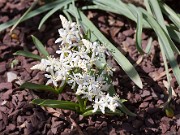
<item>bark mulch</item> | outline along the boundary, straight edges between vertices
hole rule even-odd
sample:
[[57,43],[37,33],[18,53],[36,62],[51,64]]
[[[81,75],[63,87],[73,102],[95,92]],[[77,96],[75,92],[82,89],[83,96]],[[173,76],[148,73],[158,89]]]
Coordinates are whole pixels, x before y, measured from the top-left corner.
[[[32,42],[30,34],[32,34],[39,38],[44,44],[50,54],[53,54],[58,47],[53,43],[58,36],[57,28],[60,28],[60,21],[57,14],[52,16],[41,31],[36,30],[42,16],[37,16],[19,25],[14,31],[14,35],[9,35],[10,28],[0,33],[0,135],[18,135],[22,134],[29,135],[70,135],[68,134],[89,135],[93,134],[102,135],[107,134],[114,135],[118,134],[123,135],[128,135],[133,134],[138,135],[143,134],[150,135],[155,134],[176,135],[180,134],[180,98],[179,100],[180,90],[174,76],[172,80],[172,85],[175,91],[173,100],[171,106],[174,110],[175,115],[171,118],[167,117],[163,110],[159,107],[167,100],[166,79],[162,58],[157,40],[154,39],[150,54],[145,56],[140,55],[137,51],[135,45],[135,24],[124,17],[97,11],[89,11],[86,14],[103,33],[133,64],[140,75],[144,85],[143,89],[139,89],[128,77],[111,56],[107,59],[113,64],[116,69],[113,79],[113,83],[120,97],[128,100],[125,104],[131,111],[137,114],[137,117],[125,116],[114,116],[96,115],[84,118],[73,112],[59,109],[45,108],[31,104],[31,100],[35,98],[46,98],[68,100],[75,100],[73,93],[69,90],[61,95],[57,96],[50,93],[31,91],[24,89],[19,89],[19,85],[26,81],[44,84],[45,80],[42,72],[29,70],[37,62],[31,59],[20,56],[14,56],[13,53],[19,50],[29,50],[35,54],[39,54]],[[23,1],[1,0],[0,3],[0,24],[12,19],[20,16],[25,12],[32,2],[32,0]],[[145,30],[142,36],[142,44],[145,49],[148,40],[151,35],[155,39],[155,34],[149,30]]]

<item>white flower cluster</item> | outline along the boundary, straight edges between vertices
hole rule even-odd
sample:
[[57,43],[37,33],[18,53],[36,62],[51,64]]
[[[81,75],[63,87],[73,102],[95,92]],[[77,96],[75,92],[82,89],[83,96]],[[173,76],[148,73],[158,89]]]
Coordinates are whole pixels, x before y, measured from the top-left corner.
[[30,69],[38,69],[46,72],[45,77],[49,79],[46,84],[52,84],[56,87],[61,87],[64,83],[68,83],[72,87],[70,87],[76,91],[76,95],[82,96],[82,98],[86,98],[93,103],[93,109],[94,107],[93,113],[100,109],[102,113],[105,113],[105,107],[109,108],[113,113],[119,105],[120,106],[118,97],[116,96],[111,97],[107,92],[110,86],[107,82],[105,74],[112,75],[113,68],[110,65],[106,64],[103,71],[98,71],[95,63],[105,52],[105,48],[96,42],[91,42],[83,38],[82,34],[78,28],[78,26],[75,22],[71,23],[71,22],[66,20],[66,18],[61,15],[60,16],[63,28],[58,29],[60,37],[54,42],[59,44],[59,50],[56,51],[56,53],[59,54],[59,58],[49,57],[46,59],[42,59],[40,63],[34,66]]

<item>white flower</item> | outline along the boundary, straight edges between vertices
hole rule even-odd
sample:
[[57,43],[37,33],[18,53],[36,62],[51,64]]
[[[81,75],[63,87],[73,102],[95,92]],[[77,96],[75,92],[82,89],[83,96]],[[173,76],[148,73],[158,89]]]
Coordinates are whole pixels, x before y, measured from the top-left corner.
[[115,97],[109,97],[109,102],[108,107],[111,111],[115,112],[116,108],[120,106],[120,104],[118,100],[119,100],[117,96],[113,96]]
[[68,48],[67,46],[60,48],[60,50],[57,50],[56,53],[59,54],[60,54],[60,58],[61,60],[65,58],[66,55],[71,55],[72,53]]
[[65,80],[66,80],[67,76],[68,76],[68,72],[65,70],[58,70],[60,71],[56,71],[55,75],[56,73],[56,81]]
[[76,91],[76,95],[80,95],[85,94],[85,88],[86,90],[85,86],[81,85],[78,85],[78,87]]
[[37,69],[43,71],[45,71],[47,67],[48,64],[47,64],[49,61],[45,59],[41,59],[41,63],[37,64],[32,67],[31,66],[31,70],[33,70]]
[[59,86],[58,85],[56,79],[56,77],[48,74],[45,74],[45,77],[49,79],[46,84],[47,85],[51,84],[52,82],[55,87]]
[[80,31],[79,32],[78,27],[75,22],[73,23],[72,24],[69,20],[68,22],[67,19],[61,15],[60,14],[60,18],[62,23],[63,28],[61,28],[58,30],[60,37],[54,42],[57,43],[61,43],[61,45],[65,44],[66,43],[71,44],[78,43],[81,39],[81,35],[82,35]]
[[93,109],[94,107],[93,112],[96,112],[99,108],[104,115],[105,113],[105,107],[107,106],[107,102],[106,101],[104,102],[103,98],[100,98],[100,99],[96,97],[95,98],[95,99],[93,107]]
[[101,45],[97,42],[91,42],[88,40],[82,38],[82,34],[78,28],[78,26],[75,22],[71,22],[61,15],[60,14],[60,18],[62,23],[62,28],[58,29],[59,34],[59,38],[54,43],[60,43],[59,49],[55,52],[60,56],[57,58],[51,57],[51,56],[46,59],[42,59],[40,63],[34,66],[30,69],[38,69],[46,72],[45,77],[49,79],[45,85],[52,84],[56,87],[63,86],[65,82],[71,86],[71,89],[76,89],[75,94],[81,96],[81,98],[86,98],[88,101],[93,102],[93,112],[95,112],[99,109],[103,113],[105,113],[105,109],[107,108],[114,112],[118,106],[120,106],[118,97],[116,96],[111,97],[107,92],[111,84],[107,83],[108,79],[104,76],[107,74],[112,76],[114,69],[108,64],[105,66],[103,71],[99,71],[95,63],[103,56],[104,58],[106,50],[105,47]]
[[115,67],[114,69],[112,63],[107,63],[102,73],[105,74],[107,74],[113,76],[113,71],[117,70],[116,69]]
[[74,51],[74,55],[77,56],[78,56],[82,59],[84,59],[89,60],[90,58],[86,52],[82,50],[78,50],[80,51]]
[[63,28],[67,28],[70,24],[70,23],[64,16],[60,15],[59,17],[60,17],[62,24]]
[[85,39],[82,39],[82,41],[84,45],[86,48],[86,52],[89,53],[90,53],[90,49],[92,48],[92,43],[89,41]]
[[83,78],[81,74],[79,73],[75,73],[77,74],[73,73],[73,75],[69,75],[69,81],[68,79],[67,83],[73,86],[70,88],[74,89],[77,83],[77,85],[82,85],[83,83]]
[[78,60],[77,66],[85,71],[89,70],[87,68],[88,61],[87,61],[84,59],[79,59],[79,62]]
[[118,99],[118,97],[116,96],[112,97],[108,95],[110,94],[103,95],[105,94],[102,94],[101,97],[95,97],[95,99],[93,107],[93,109],[94,107],[93,112],[96,112],[98,109],[99,108],[103,114],[105,113],[105,109],[106,107],[110,109],[111,111],[115,112],[117,107],[120,106]]

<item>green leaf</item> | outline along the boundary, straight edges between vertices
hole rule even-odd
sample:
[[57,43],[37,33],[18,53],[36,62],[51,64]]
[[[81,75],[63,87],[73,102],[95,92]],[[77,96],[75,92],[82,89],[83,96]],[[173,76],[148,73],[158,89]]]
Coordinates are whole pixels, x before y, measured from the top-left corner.
[[150,0],[144,0],[144,4],[146,7],[147,12],[151,15],[152,15],[152,12],[148,1]]
[[33,40],[33,42],[41,54],[42,53],[45,57],[49,56],[49,55],[42,43],[34,36],[32,34],[31,36]]
[[146,19],[147,23],[148,21],[149,23],[152,27],[156,33],[162,43],[162,47],[165,52],[165,54],[167,58],[168,59],[171,66],[174,74],[176,78],[179,85],[180,85],[180,70],[177,62],[174,55],[174,52],[173,52],[171,47],[174,46],[175,46],[171,39],[169,37],[166,33],[161,27],[154,19],[154,17],[153,19],[150,15],[146,14],[143,13],[144,19]]
[[130,110],[125,107],[123,103],[122,102],[120,107],[119,107],[121,111],[130,116],[136,116],[136,114],[131,112]]
[[147,44],[145,51],[145,54],[146,52],[149,56],[151,50],[152,44],[152,39],[153,41],[152,37],[150,37]]
[[143,26],[142,17],[142,13],[138,11],[137,12],[137,21],[136,36],[136,47],[138,51],[142,54],[144,53],[143,49],[142,48],[142,30]]
[[92,0],[92,2],[99,6],[100,9],[107,11],[114,11],[115,13],[124,15],[133,20],[136,20],[135,16],[133,16],[133,14],[127,9],[127,5],[121,1],[120,0],[116,1],[118,0]]
[[[172,26],[171,26],[167,27],[167,28],[171,38],[175,41],[179,43],[180,43],[180,32],[177,31],[172,28]],[[180,45],[180,44],[176,44],[179,45]]]
[[68,12],[66,10],[67,6],[63,8],[63,12],[67,19],[71,22],[72,22],[72,18]]
[[[166,27],[162,13],[160,8],[159,5],[158,1],[152,1],[154,2],[150,1],[149,2],[149,3],[152,7],[152,11],[153,11],[155,16],[157,20],[157,21],[161,27],[169,37],[170,38],[168,31]],[[180,54],[179,50],[178,49],[174,44],[170,44],[172,48],[176,53]],[[149,16],[151,17],[150,14]]]
[[46,20],[51,16],[57,11],[65,6],[71,2],[73,0],[66,0],[65,2],[57,4],[54,8],[47,13],[46,14],[42,19],[39,25],[38,29],[40,29]]
[[36,104],[42,106],[48,107],[57,108],[68,110],[77,111],[79,110],[79,105],[76,103],[69,101],[54,100],[52,100],[46,99],[48,100],[40,99],[35,99],[31,102],[34,104]]
[[[93,3],[97,5],[91,5],[90,8],[92,9],[96,9],[97,11],[97,9],[105,11],[107,11],[121,15],[122,15],[136,22],[137,22],[136,15],[135,15],[137,10],[141,11],[146,14],[149,14],[149,11],[146,11],[146,10],[140,7],[135,7],[134,5],[135,9],[133,13],[134,17],[132,15],[132,11],[130,10],[134,10],[132,8],[132,4],[126,4],[126,5],[125,7],[124,4],[126,3],[124,3],[120,1],[116,1],[112,0],[110,1],[98,0],[92,0]],[[179,44],[180,42],[180,34],[178,34],[176,30],[172,29],[171,30],[171,26],[167,26],[168,32],[170,34],[171,38],[178,42]],[[143,19],[143,24],[144,28],[149,28],[153,29],[152,28],[144,18]],[[111,2],[119,6],[114,7],[112,4],[108,4],[107,2]],[[84,6],[83,9],[89,8],[86,6]],[[151,9],[150,11],[150,15],[152,15]],[[178,18],[180,15],[178,14],[177,14]],[[128,13],[131,11],[131,14]],[[146,2],[148,1],[150,0],[146,0]],[[151,8],[147,9],[149,10]],[[119,3],[120,2],[120,5]]]
[[[132,4],[126,4],[119,0],[118,1],[116,0],[110,0],[112,1],[108,0],[110,1],[106,0],[107,1],[103,0],[92,0],[93,3],[97,5],[96,9],[98,9],[111,12],[125,16],[130,19],[136,22],[137,20],[135,15],[134,15],[130,9],[133,9],[129,6]],[[147,28],[150,28],[149,24],[145,21],[143,19],[143,26]],[[138,9],[137,7],[134,13],[136,13],[137,10],[139,10],[139,6]],[[141,7],[140,9],[142,9]]]
[[83,38],[87,40],[91,39],[91,31],[89,30],[87,30],[84,35]]
[[108,92],[110,96],[114,96],[116,93],[115,89],[113,85],[111,85],[108,90]]
[[20,50],[16,52],[12,55],[20,55],[31,58],[38,60],[39,60],[43,59],[38,55],[36,55],[28,51],[27,51]]
[[[50,3],[40,7],[40,8],[34,10],[28,13],[21,21],[22,22],[33,17],[49,10],[53,8],[58,4],[68,1],[66,0],[57,0],[55,1]],[[14,19],[10,21],[2,24],[0,26],[0,31],[4,30],[9,27],[15,24],[18,20],[19,19]]]
[[[123,116],[123,114],[120,110],[116,110],[115,112],[113,112],[107,109],[105,111],[105,115],[114,115]],[[84,117],[90,116],[96,114],[101,114],[103,113],[99,110],[98,110],[95,112],[92,111],[94,110],[89,110],[82,114]]]
[[[165,50],[164,46],[165,46],[167,45],[163,43],[161,38],[158,36],[158,39],[160,47],[162,54],[164,64],[167,78],[168,83],[169,87],[168,89],[169,93],[168,99],[166,103],[167,104],[171,101],[172,95],[172,90],[170,86],[171,80],[171,76],[170,76],[167,62],[165,54]],[[160,9],[159,4],[156,0],[156,2],[149,1],[149,3],[150,3],[152,7],[152,11],[153,11],[157,20],[157,21],[161,27],[162,29],[163,31],[164,29],[165,34],[167,33],[166,37],[167,36],[169,36],[169,34],[166,27],[164,23],[164,20]]]
[[180,29],[180,17],[167,5],[165,3],[159,2],[159,4],[163,13],[166,14],[167,17]]
[[58,93],[55,89],[50,86],[38,84],[33,83],[29,82],[27,82],[23,83],[20,87],[22,89],[26,89],[24,88],[31,89],[41,91],[45,91],[52,92],[56,94],[58,94]]
[[39,0],[35,0],[33,3],[28,9],[18,20],[11,29],[10,32],[11,34],[12,32],[16,26],[20,23],[31,10],[37,5],[38,1]]
[[[94,25],[80,10],[79,12],[80,17],[79,19],[83,25],[86,30],[91,29],[93,35],[95,35],[111,53],[112,54],[114,58],[118,63],[131,79],[138,87],[142,88],[142,82],[137,72],[133,66],[128,60],[114,45],[107,39],[106,38]],[[70,6],[69,11],[73,16],[75,16],[73,11],[71,7]]]

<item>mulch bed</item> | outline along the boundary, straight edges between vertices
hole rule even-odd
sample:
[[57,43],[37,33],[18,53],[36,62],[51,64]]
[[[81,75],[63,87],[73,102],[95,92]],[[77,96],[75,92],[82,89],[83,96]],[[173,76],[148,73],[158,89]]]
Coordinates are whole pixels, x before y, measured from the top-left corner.
[[[172,85],[177,96],[173,98],[171,106],[174,110],[175,115],[171,118],[167,117],[163,110],[159,107],[167,100],[166,79],[162,58],[159,47],[158,42],[154,39],[150,54],[142,57],[137,51],[135,45],[135,24],[124,17],[97,11],[90,11],[86,13],[93,22],[124,55],[133,63],[139,73],[144,85],[143,89],[139,89],[128,77],[124,72],[112,58],[108,58],[108,61],[112,62],[116,70],[113,79],[113,83],[120,97],[128,100],[125,104],[131,111],[137,114],[137,117],[125,116],[114,116],[96,115],[84,118],[73,112],[59,109],[45,108],[31,104],[31,100],[35,98],[47,98],[69,100],[74,100],[74,96],[68,88],[66,93],[58,96],[48,93],[33,91],[19,89],[19,85],[26,81],[44,84],[45,80],[42,72],[29,70],[37,62],[31,59],[20,56],[14,56],[13,53],[19,50],[29,50],[35,54],[39,54],[32,42],[30,34],[32,34],[39,38],[44,44],[50,54],[53,54],[58,47],[53,43],[58,36],[57,28],[60,28],[60,21],[57,14],[53,15],[45,24],[43,29],[38,32],[37,27],[42,16],[37,16],[19,25],[14,31],[14,35],[9,35],[9,29],[0,33],[0,135],[18,135],[22,134],[29,135],[67,135],[72,134],[89,135],[93,134],[102,135],[107,134],[114,135],[118,134],[125,135],[135,134],[136,135],[144,134],[148,135],[157,134],[176,135],[180,134],[180,98],[179,100],[180,90],[174,76],[172,80]],[[17,0],[0,0],[0,24],[12,19],[19,17],[29,7],[32,0],[23,1]],[[148,39],[151,35],[155,39],[153,31],[147,30],[142,34],[142,44],[145,49]]]

